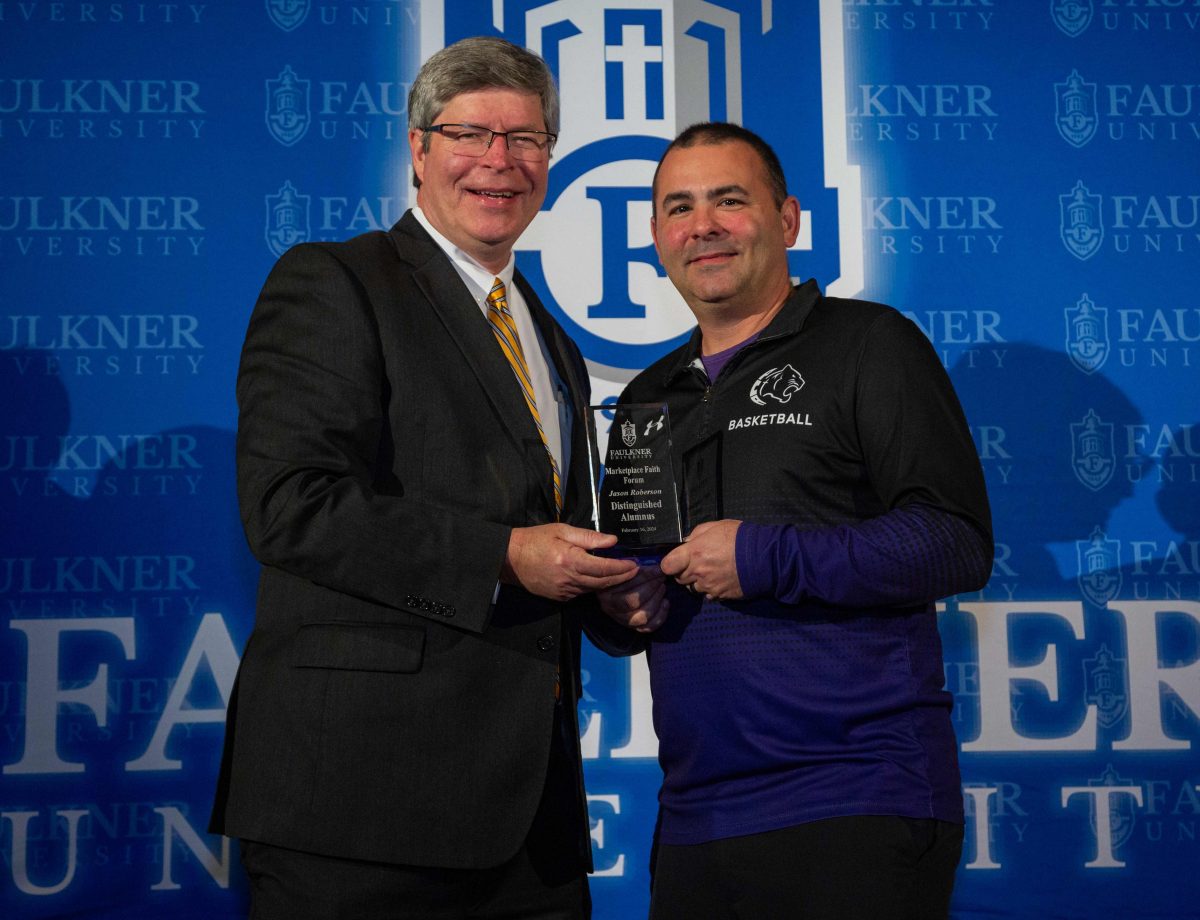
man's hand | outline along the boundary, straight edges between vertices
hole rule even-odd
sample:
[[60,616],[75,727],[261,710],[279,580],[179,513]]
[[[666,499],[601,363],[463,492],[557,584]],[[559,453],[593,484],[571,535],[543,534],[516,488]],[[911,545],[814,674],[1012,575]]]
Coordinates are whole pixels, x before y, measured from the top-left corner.
[[735,548],[736,533],[741,522],[737,520],[723,520],[700,524],[688,535],[686,541],[661,560],[660,568],[664,574],[674,577],[677,582],[692,592],[714,599],[732,600],[743,597],[736,567]]
[[666,581],[658,566],[639,567],[637,575],[630,580],[597,593],[602,610],[617,623],[643,633],[648,633],[657,629],[664,623],[669,611],[669,603],[666,598]]
[[534,594],[558,601],[566,601],[583,593],[608,588],[632,579],[637,572],[637,565],[633,560],[613,559],[590,555],[589,550],[613,546],[617,541],[615,536],[557,523],[512,529],[500,579],[504,583],[517,584]]

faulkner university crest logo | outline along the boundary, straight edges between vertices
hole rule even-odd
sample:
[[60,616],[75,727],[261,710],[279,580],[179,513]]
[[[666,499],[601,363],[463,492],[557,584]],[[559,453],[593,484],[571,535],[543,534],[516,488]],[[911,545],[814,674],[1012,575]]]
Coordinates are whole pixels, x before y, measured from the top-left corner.
[[286,181],[277,194],[265,196],[266,212],[266,227],[265,234],[268,246],[274,255],[280,256],[289,248],[295,244],[309,240],[311,235],[310,220],[310,196],[300,194],[290,181]]
[[276,79],[266,81],[266,105],[265,118],[268,130],[277,141],[285,146],[292,146],[305,135],[311,122],[310,105],[310,81],[299,78],[290,66],[286,66]]
[[627,419],[621,423],[621,435],[623,443],[628,447],[633,447],[637,439],[636,425],[632,421]]
[[1092,374],[1103,366],[1110,352],[1110,344],[1108,328],[1108,309],[1096,306],[1085,292],[1075,306],[1066,308],[1064,312],[1066,323],[1066,351],[1073,364],[1086,374]]
[[1087,144],[1095,135],[1098,124],[1096,92],[1096,84],[1085,82],[1077,70],[1073,70],[1064,82],[1055,84],[1056,104],[1056,122],[1060,135],[1069,143],[1078,148]]
[[[1094,835],[1104,834],[1108,836],[1114,849],[1118,848],[1128,841],[1133,832],[1137,817],[1137,813],[1132,798],[1126,794],[1111,799],[1108,811],[1108,828],[1100,828],[1099,823],[1100,817],[1093,797],[1090,806],[1090,818]],[[1100,777],[1088,781],[1088,785],[1093,787],[1116,786],[1128,788],[1137,785],[1130,777],[1121,777],[1113,765],[1107,764]]]
[[1097,607],[1103,607],[1116,596],[1120,589],[1122,579],[1120,572],[1120,545],[1118,541],[1108,539],[1104,531],[1098,525],[1087,540],[1076,541],[1078,568],[1078,583],[1084,596]]
[[265,0],[266,10],[272,22],[282,30],[288,32],[292,31],[304,22],[310,12],[311,0]]
[[1083,660],[1085,679],[1088,690],[1086,702],[1096,706],[1098,722],[1108,730],[1121,721],[1128,710],[1128,696],[1126,692],[1125,659],[1116,657],[1106,645],[1102,645],[1095,657]]
[[1101,217],[1101,195],[1092,195],[1080,179],[1069,193],[1059,196],[1060,206],[1060,233],[1062,241],[1072,255],[1081,260],[1086,260],[1098,251],[1103,241],[1104,233]]
[[[593,0],[498,0],[490,4],[424,0],[421,21],[446,25],[422,30],[422,60],[455,35],[496,33],[543,56],[556,78],[562,95],[562,120],[542,209],[516,245],[517,266],[585,356],[593,377],[617,383],[685,342],[696,321],[660,265],[650,236],[651,182],[656,164],[671,140],[686,127],[700,121],[731,121],[768,135],[796,111],[819,112],[826,123],[788,143],[770,135],[803,208],[800,237],[788,256],[793,276],[820,278],[832,295],[853,296],[863,287],[862,210],[858,171],[846,154],[843,0],[784,6],[772,0],[625,0],[616,3]],[[785,47],[793,62],[787,104],[744,88],[765,79]]]
[[1092,491],[1098,491],[1110,481],[1116,468],[1113,434],[1114,426],[1110,423],[1104,423],[1094,410],[1089,410],[1080,422],[1071,424],[1072,440],[1072,466],[1078,480]]
[[1065,34],[1071,37],[1076,37],[1088,28],[1094,15],[1093,0],[1051,0],[1051,15],[1057,27]]

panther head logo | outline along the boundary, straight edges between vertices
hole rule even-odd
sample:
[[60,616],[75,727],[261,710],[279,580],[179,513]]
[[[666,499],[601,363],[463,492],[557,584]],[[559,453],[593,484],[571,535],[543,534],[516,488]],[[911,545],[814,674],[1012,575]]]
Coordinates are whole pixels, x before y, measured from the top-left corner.
[[750,399],[758,405],[767,405],[765,397],[782,404],[787,403],[795,392],[799,391],[806,383],[799,372],[789,364],[779,368],[774,368],[761,375],[750,389]]

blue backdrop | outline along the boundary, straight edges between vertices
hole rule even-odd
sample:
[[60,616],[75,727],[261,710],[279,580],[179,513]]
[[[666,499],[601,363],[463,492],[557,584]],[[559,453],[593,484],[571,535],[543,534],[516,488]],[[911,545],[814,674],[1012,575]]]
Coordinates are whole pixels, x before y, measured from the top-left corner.
[[[692,320],[654,259],[648,229],[650,172],[667,139],[697,119],[740,120],[776,145],[805,216],[791,268],[838,294],[882,300],[910,314],[938,349],[966,408],[992,495],[998,556],[987,588],[940,604],[948,687],[955,697],[969,826],[954,904],[955,917],[1200,917],[1200,757],[1200,84],[1200,0],[622,0],[263,0],[207,2],[0,0],[0,848],[0,914],[6,917],[217,918],[244,913],[246,896],[233,842],[205,834],[228,694],[252,622],[255,569],[241,535],[233,493],[234,377],[245,323],[266,271],[288,245],[389,227],[409,203],[405,94],[421,59],[465,34],[500,33],[543,54],[561,81],[565,114],[545,207],[522,241],[518,263],[584,350],[598,402],[683,336]],[[644,660],[613,661],[587,649],[582,715],[597,872],[592,884],[598,918],[642,916],[658,776]]]

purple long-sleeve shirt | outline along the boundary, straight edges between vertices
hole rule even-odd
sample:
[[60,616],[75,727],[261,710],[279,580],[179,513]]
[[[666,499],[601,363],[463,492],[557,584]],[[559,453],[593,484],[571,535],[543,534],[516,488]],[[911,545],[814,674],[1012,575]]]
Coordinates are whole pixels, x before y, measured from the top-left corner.
[[951,514],[918,504],[899,508],[857,524],[805,531],[794,525],[767,525],[744,522],[738,531],[736,543],[737,571],[743,592],[747,597],[770,596],[789,605],[814,600],[841,606],[856,607],[927,602],[970,587],[980,566],[989,566],[990,548],[967,522]]

